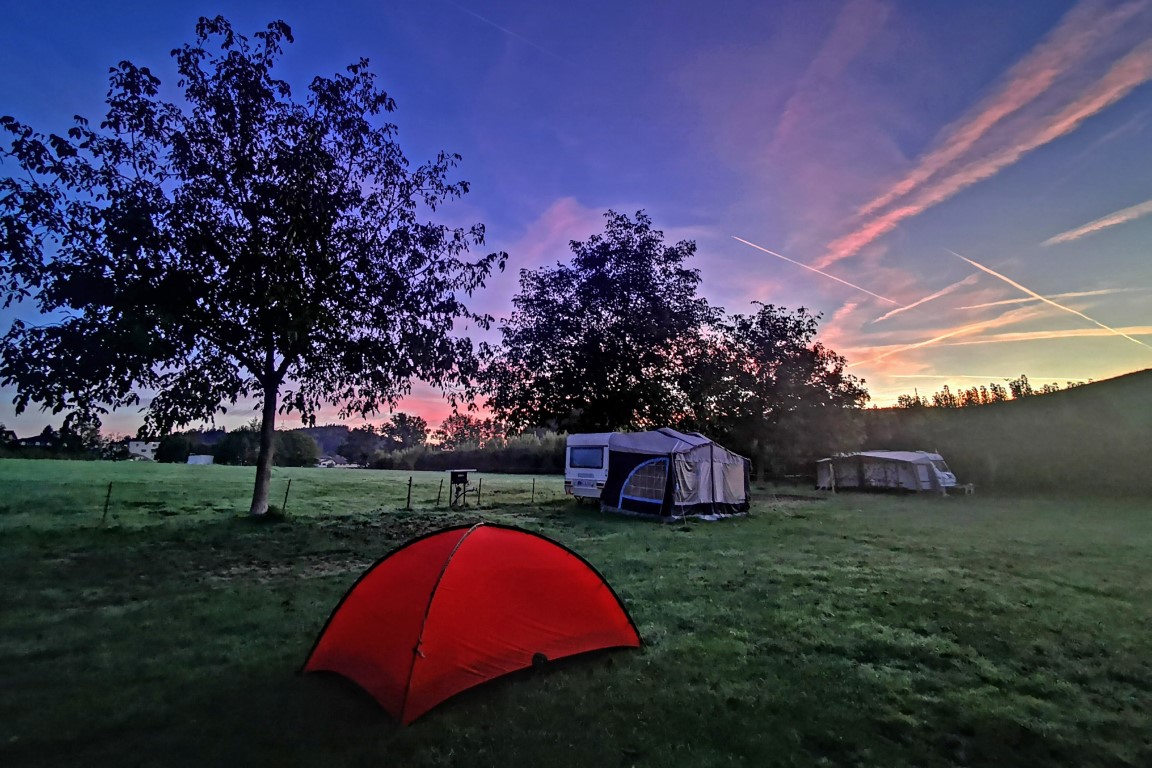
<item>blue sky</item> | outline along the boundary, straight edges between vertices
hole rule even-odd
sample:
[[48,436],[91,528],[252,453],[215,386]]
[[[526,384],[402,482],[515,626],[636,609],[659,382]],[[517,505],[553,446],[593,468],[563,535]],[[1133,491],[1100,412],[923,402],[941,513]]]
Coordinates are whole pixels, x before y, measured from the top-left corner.
[[[416,161],[444,148],[464,155],[459,177],[471,181],[472,193],[443,214],[449,223],[486,223],[489,249],[510,252],[509,270],[477,299],[478,307],[498,315],[508,310],[519,270],[567,259],[569,242],[600,230],[604,211],[645,209],[670,240],[695,239],[705,296],[732,312],[749,312],[753,300],[823,312],[821,340],[847,357],[881,406],[916,387],[922,392],[1027,375],[1036,382],[1097,379],[1152,367],[1152,85],[1152,0],[965,0],[847,0],[545,3],[496,1],[401,0],[371,3],[225,2],[211,4],[38,2],[9,6],[0,33],[0,109],[42,130],[66,130],[72,114],[101,115],[108,66],[127,58],[174,82],[169,50],[192,38],[196,16],[221,13],[249,35],[274,18],[289,22],[297,39],[283,59],[283,74],[300,89],[313,74],[330,74],[364,55],[396,101],[402,147]],[[448,410],[438,396],[419,387],[402,408],[438,422]],[[14,417],[5,397],[0,419],[24,435],[49,421],[43,413]],[[133,430],[139,415],[129,413],[107,420],[113,429]]]

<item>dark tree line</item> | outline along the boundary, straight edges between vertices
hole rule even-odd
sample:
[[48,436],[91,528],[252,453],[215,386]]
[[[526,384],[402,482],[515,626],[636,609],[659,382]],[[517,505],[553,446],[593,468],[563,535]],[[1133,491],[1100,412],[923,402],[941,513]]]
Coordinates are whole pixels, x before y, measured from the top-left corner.
[[954,391],[946,384],[939,390],[928,396],[922,396],[916,391],[912,395],[904,394],[897,397],[897,407],[906,409],[927,407],[946,408],[970,407],[1023,398],[1034,395],[1049,394],[1083,385],[1085,382],[1067,381],[1063,388],[1057,382],[1047,383],[1035,389],[1026,375],[1022,374],[1015,379],[1007,380],[1006,385],[993,382],[987,385],[980,385]]

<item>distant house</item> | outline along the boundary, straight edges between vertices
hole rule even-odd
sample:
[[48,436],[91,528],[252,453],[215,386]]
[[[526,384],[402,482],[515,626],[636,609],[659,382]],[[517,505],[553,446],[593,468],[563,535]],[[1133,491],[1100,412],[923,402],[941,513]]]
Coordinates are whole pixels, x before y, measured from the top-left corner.
[[21,448],[42,448],[53,449],[57,447],[58,443],[58,439],[53,435],[42,434],[36,436],[16,439],[14,444]]
[[0,446],[16,446],[18,439],[15,433],[11,430],[0,430]]
[[128,442],[128,450],[130,458],[136,459],[155,460],[155,455],[160,443],[159,441],[147,441],[133,440]]

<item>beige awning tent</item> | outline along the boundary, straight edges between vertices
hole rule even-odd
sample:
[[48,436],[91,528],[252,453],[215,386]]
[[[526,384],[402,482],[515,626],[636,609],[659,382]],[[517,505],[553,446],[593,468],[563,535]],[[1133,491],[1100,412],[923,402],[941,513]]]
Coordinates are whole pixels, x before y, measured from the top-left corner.
[[956,479],[940,454],[921,451],[866,451],[828,457],[817,462],[817,488],[826,490],[849,489],[889,489],[915,491],[942,491],[956,485]]

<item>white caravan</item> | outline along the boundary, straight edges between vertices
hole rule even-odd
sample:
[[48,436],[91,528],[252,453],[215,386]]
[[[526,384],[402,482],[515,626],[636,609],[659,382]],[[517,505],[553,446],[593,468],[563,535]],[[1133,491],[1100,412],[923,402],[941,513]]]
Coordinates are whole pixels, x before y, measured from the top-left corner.
[[579,501],[585,498],[599,499],[608,474],[608,458],[610,437],[615,433],[585,433],[569,435],[567,439],[564,488],[566,494],[573,496]]

